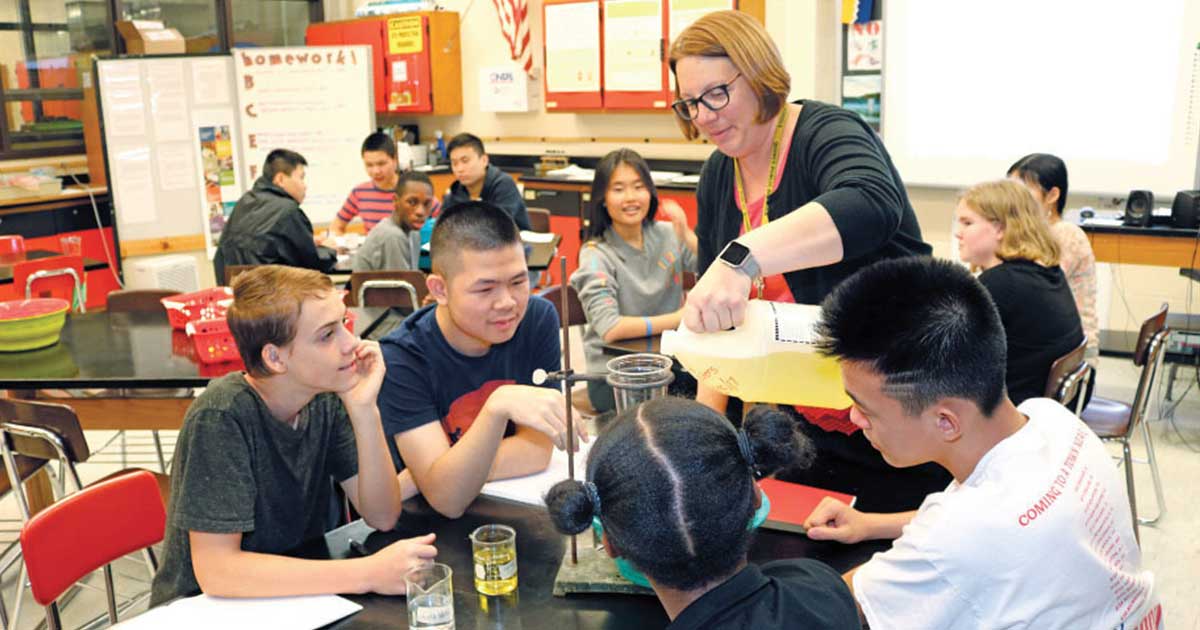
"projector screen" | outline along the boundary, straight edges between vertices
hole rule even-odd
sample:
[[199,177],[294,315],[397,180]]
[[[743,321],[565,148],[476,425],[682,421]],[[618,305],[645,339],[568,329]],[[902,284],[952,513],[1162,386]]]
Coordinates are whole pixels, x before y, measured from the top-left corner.
[[1063,157],[1068,166],[1071,191],[1125,196],[1132,189],[1148,189],[1169,200],[1177,190],[1197,188],[1197,156],[1200,128],[1200,2],[1169,0],[1098,2],[1094,0],[888,0],[884,3],[883,138],[907,185],[959,187],[1003,177],[1008,166],[1025,154],[1042,151]]

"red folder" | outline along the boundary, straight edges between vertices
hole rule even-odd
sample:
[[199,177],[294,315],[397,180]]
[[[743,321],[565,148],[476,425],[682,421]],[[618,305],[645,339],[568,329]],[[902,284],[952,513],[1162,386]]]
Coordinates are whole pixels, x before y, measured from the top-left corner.
[[761,489],[770,499],[771,509],[761,528],[798,533],[805,533],[803,523],[825,496],[833,497],[853,507],[856,497],[852,495],[826,490],[805,485],[768,478],[758,482]]

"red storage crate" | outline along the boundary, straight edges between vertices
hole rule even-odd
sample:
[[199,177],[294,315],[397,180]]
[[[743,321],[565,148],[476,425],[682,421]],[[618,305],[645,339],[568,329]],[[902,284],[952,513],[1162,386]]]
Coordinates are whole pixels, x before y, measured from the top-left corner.
[[206,319],[224,318],[226,312],[233,299],[232,289],[228,287],[214,287],[195,292],[163,298],[161,302],[167,311],[170,324],[172,328],[182,330],[191,322],[195,322]]
[[201,364],[211,364],[239,360],[240,356],[226,319],[221,317],[212,319],[205,319],[187,323],[188,334],[192,337],[196,353],[195,357]]
[[[240,355],[225,317],[220,317],[187,323],[187,332],[192,339],[195,350],[195,358],[202,364],[211,364],[240,361]],[[353,335],[355,318],[355,312],[347,310],[344,325]]]

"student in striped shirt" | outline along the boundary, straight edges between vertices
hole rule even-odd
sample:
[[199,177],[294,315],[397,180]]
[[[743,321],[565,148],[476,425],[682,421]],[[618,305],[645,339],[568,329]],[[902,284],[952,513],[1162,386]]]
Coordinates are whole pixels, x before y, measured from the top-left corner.
[[395,202],[395,188],[398,182],[397,155],[395,143],[387,133],[376,132],[367,136],[362,145],[361,152],[364,166],[370,180],[354,187],[330,226],[331,235],[344,235],[347,225],[357,216],[362,218],[365,233],[369,233],[376,224],[392,215]]

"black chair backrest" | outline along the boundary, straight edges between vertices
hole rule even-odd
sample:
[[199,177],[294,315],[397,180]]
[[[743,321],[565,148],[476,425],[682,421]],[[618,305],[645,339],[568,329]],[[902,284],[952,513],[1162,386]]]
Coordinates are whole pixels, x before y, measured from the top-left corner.
[[374,288],[369,291],[371,305],[392,306],[414,310],[421,307],[421,303],[428,294],[425,274],[418,270],[384,270],[382,271],[361,271],[352,273],[350,279],[350,296],[355,306],[368,306],[363,304],[357,304],[357,298],[364,282],[375,280],[399,280],[407,282],[415,289],[419,304],[411,304],[411,297],[407,289],[395,288]]
[[550,222],[551,212],[547,209],[529,207],[527,211],[532,232],[547,233],[551,232]]
[[[0,422],[12,423],[42,428],[57,434],[62,441],[67,457],[74,462],[86,462],[91,454],[75,411],[68,405],[0,398]],[[10,434],[9,444],[14,453],[43,460],[58,460],[58,455],[52,447],[41,440]]]
[[[566,319],[569,326],[581,325],[587,323],[585,311],[576,291],[573,286],[567,285],[568,316]],[[540,296],[551,301],[559,315],[560,321],[564,320],[562,309],[562,285],[554,285],[540,292]]]
[[1047,380],[1044,397],[1058,399],[1060,390],[1069,376],[1083,363],[1087,345],[1086,336],[1078,346],[1065,355],[1056,360],[1051,366]]
[[1147,352],[1152,338],[1157,334],[1165,329],[1168,312],[1168,304],[1164,303],[1158,312],[1144,321],[1140,329],[1133,359],[1135,365],[1140,367],[1144,365],[1147,359]]
[[167,289],[130,289],[128,290],[114,290],[107,294],[106,301],[106,307],[109,312],[148,312],[161,311],[163,307],[160,300],[180,293],[178,291]]
[[697,281],[697,273],[690,271],[682,271],[681,278],[682,289],[685,293],[691,290],[695,285]]

